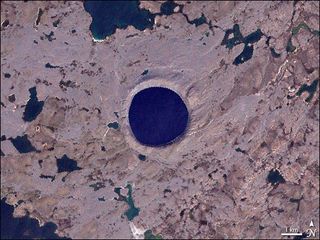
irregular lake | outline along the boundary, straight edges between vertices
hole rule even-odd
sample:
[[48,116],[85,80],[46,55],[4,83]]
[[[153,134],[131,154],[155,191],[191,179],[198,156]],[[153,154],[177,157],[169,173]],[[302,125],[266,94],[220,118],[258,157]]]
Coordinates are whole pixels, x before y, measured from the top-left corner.
[[102,40],[111,35],[115,32],[117,28],[121,29],[125,29],[130,25],[141,31],[147,28],[152,28],[154,21],[155,15],[149,12],[148,10],[139,8],[140,1],[85,1],[84,6],[85,10],[92,16],[92,22],[90,26],[90,29],[94,38],[98,40]]
[[18,150],[19,153],[26,153],[30,152],[37,151],[33,145],[31,143],[28,138],[28,134],[27,136],[26,134],[22,136],[18,136],[15,138],[9,138],[9,139],[17,150]]
[[188,122],[188,111],[186,106],[178,94],[168,88],[158,87],[151,87],[138,92],[133,98],[129,111],[129,123],[136,139],[142,144],[150,146],[160,146],[168,144],[184,133]]
[[31,218],[27,216],[17,218],[13,217],[14,207],[10,205],[5,202],[5,197],[1,201],[1,239],[65,239],[67,238],[62,238],[55,234],[57,227],[54,223],[50,222],[45,223],[41,228],[37,219]]
[[[242,34],[240,30],[240,26],[237,24],[235,24],[232,29],[228,29],[225,31],[225,35],[222,41],[221,45],[225,45],[227,49],[231,49],[235,46],[239,44],[244,43],[244,47],[242,52],[234,59],[233,63],[234,65],[238,65],[243,63],[251,59],[252,58],[254,49],[253,44],[259,41],[262,37],[264,35],[260,29],[258,29],[254,32],[251,33],[245,37]],[[231,38],[229,37],[232,36]]]
[[23,115],[23,120],[27,122],[31,122],[32,121],[41,113],[44,103],[44,101],[38,101],[36,87],[33,87],[29,89],[30,94],[30,98],[27,103]]
[[79,170],[83,169],[77,166],[77,161],[74,160],[69,158],[65,153],[61,158],[56,158],[57,167],[58,169],[58,173],[65,172],[71,172],[73,171]]
[[187,14],[183,13],[183,5],[178,4],[173,1],[165,1],[161,3],[160,12],[153,13],[146,9],[140,8],[140,1],[134,0],[129,1],[84,1],[84,9],[92,16],[92,22],[90,26],[90,30],[94,39],[97,40],[104,40],[108,36],[110,36],[115,33],[116,29],[126,29],[129,25],[141,31],[148,29],[152,29],[155,21],[154,21],[156,16],[169,15],[175,14],[174,8],[179,7],[178,13],[182,13],[189,24],[195,24],[196,27],[203,24],[208,24],[210,29],[212,27],[210,21],[209,23],[203,13],[200,18],[190,20]]
[[127,184],[126,189],[127,187],[128,191],[127,197],[123,196],[121,193],[121,189],[120,187],[116,187],[114,190],[114,191],[118,196],[119,197],[114,199],[118,201],[123,201],[127,203],[129,207],[129,208],[125,213],[129,221],[132,221],[135,217],[139,215],[140,209],[140,208],[135,207],[135,205],[132,196],[132,188],[131,184]]

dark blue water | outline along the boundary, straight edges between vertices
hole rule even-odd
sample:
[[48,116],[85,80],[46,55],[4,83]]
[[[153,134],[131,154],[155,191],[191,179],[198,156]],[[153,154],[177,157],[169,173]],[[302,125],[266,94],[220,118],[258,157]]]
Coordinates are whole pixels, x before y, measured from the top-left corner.
[[[243,63],[251,59],[252,58],[254,49],[253,44],[259,41],[264,35],[260,29],[258,29],[245,37],[242,34],[240,30],[240,26],[238,24],[234,24],[233,28],[232,29],[228,29],[225,31],[225,35],[221,43],[221,45],[225,45],[227,49],[231,49],[235,46],[239,44],[244,44],[244,47],[242,52],[234,59],[233,63],[234,65],[238,65]],[[230,36],[232,33],[234,37],[230,38]]]
[[55,66],[50,64],[51,63],[46,63],[45,66],[45,68],[59,68],[59,66]]
[[253,52],[253,46],[251,46],[245,45],[243,51],[234,59],[233,63],[234,65],[238,65],[243,63],[247,61],[252,58]]
[[131,25],[137,29],[142,31],[148,28],[152,28],[154,21],[155,15],[149,12],[148,10],[139,8],[139,1],[84,1],[84,7],[87,12],[89,12],[92,17],[92,22],[90,26],[90,29],[94,38],[101,40],[111,35],[115,32],[117,28],[124,29]]
[[145,75],[150,71],[148,70],[144,70],[142,74],[140,75]]
[[309,238],[309,234],[307,232],[303,232],[302,235],[303,236],[294,236],[293,240],[305,240]]
[[148,10],[139,8],[140,2],[135,0],[128,1],[84,1],[84,9],[92,16],[92,22],[90,26],[90,30],[93,36],[97,40],[102,40],[115,33],[116,29],[125,29],[129,26],[132,26],[141,31],[148,29],[152,29],[154,25],[154,20],[156,16],[169,15],[175,14],[174,10],[178,5],[180,8],[178,13],[182,13],[188,23],[193,24],[197,27],[203,24],[208,24],[211,29],[211,20],[209,23],[203,13],[199,18],[191,20],[190,21],[187,15],[183,13],[183,5],[178,4],[173,1],[166,1],[161,4],[160,8],[160,12],[152,13]]
[[77,162],[75,160],[71,159],[65,154],[60,158],[56,158],[57,167],[58,169],[58,173],[63,172],[71,172],[76,170],[80,170],[83,169],[77,166]]
[[42,110],[44,103],[43,101],[38,101],[36,87],[33,87],[29,89],[30,94],[30,98],[27,103],[23,115],[23,120],[29,122],[34,120],[39,115]]
[[18,150],[19,153],[25,153],[37,151],[33,145],[31,143],[28,138],[28,134],[27,136],[26,134],[22,136],[18,136],[15,138],[9,138],[9,139],[17,150]]
[[173,1],[167,1],[163,3],[162,3],[160,7],[160,10],[161,14],[166,15],[170,15],[174,13],[174,9],[178,6],[180,5],[178,4]]
[[255,43],[259,41],[263,35],[262,31],[259,29],[255,30],[257,31],[251,33],[244,38],[244,41],[246,44],[251,43],[251,44]]
[[96,182],[98,183],[91,184],[88,186],[93,188],[93,191],[97,191],[102,188],[105,188],[106,187],[104,182]]
[[301,86],[296,94],[297,96],[301,96],[303,94],[301,93],[308,92],[309,94],[309,95],[305,100],[306,102],[310,102],[312,99],[316,91],[318,85],[319,79],[315,79],[310,85],[304,84]]
[[189,24],[193,24],[197,27],[203,24],[208,24],[210,28],[210,24],[212,24],[208,22],[207,19],[203,13],[202,13],[200,17],[193,20],[189,20],[189,19],[185,13],[184,16],[185,16],[187,21]]
[[138,156],[139,160],[144,161],[146,160],[146,156],[142,154],[139,154]]
[[285,180],[277,169],[271,169],[267,177],[267,181],[271,183],[272,185],[276,185],[280,183],[284,183],[285,181]]
[[4,73],[4,77],[6,78],[10,78],[11,76],[12,75],[8,73]]
[[[238,24],[234,24],[233,28],[232,29],[228,29],[225,31],[225,35],[221,43],[222,47],[224,45],[227,47],[225,48],[231,49],[235,46],[241,43],[243,43],[243,37],[240,31],[240,27]],[[231,39],[230,36],[232,33],[233,35],[233,37]]]
[[112,122],[107,125],[109,128],[118,129],[119,128],[119,124],[116,122]]
[[183,134],[186,129],[188,122],[188,111],[186,106],[178,94],[169,89],[160,87],[151,87],[138,92],[133,98],[129,111],[129,122],[133,133],[136,139],[142,144],[150,146],[160,146],[168,144],[178,137]]
[[52,182],[55,180],[55,176],[45,175],[42,174],[38,177],[45,179],[51,179],[51,183]]
[[278,58],[282,55],[279,53],[278,54],[272,46],[270,49],[271,53],[274,58]]
[[46,223],[40,228],[39,223],[36,219],[31,218],[28,216],[18,218],[14,218],[13,215],[14,207],[10,205],[5,202],[5,197],[1,201],[1,239],[65,239],[67,238],[62,238],[55,234],[57,227],[54,223],[50,222]]

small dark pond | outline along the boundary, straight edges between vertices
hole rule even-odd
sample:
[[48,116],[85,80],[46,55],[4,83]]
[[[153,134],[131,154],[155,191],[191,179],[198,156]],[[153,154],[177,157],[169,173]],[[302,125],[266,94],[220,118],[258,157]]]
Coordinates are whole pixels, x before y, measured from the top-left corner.
[[301,93],[308,92],[309,94],[309,95],[305,100],[306,102],[310,102],[312,99],[316,91],[319,80],[320,79],[315,79],[310,85],[304,84],[302,85],[296,94],[297,96],[301,96],[303,94]]
[[280,183],[284,183],[285,181],[285,180],[278,170],[276,169],[271,169],[267,177],[267,181],[273,185],[276,185]]
[[71,172],[76,170],[80,170],[83,169],[77,166],[77,161],[74,160],[69,158],[65,153],[61,158],[56,158],[57,167],[58,169],[58,173],[65,172]]
[[211,23],[209,23],[207,19],[203,13],[202,13],[200,17],[193,20],[189,20],[188,16],[186,14],[182,14],[186,17],[187,22],[190,24],[195,24],[196,28],[197,27],[203,24],[208,24],[209,26],[210,27],[211,27]]
[[186,106],[178,94],[168,88],[158,87],[151,87],[138,92],[133,98],[129,111],[129,122],[133,133],[136,139],[142,144],[150,146],[162,146],[170,143],[185,132],[188,122],[188,111]]
[[119,128],[119,124],[116,122],[112,122],[107,125],[109,128],[118,129]]
[[62,238],[55,234],[57,227],[54,223],[50,222],[46,223],[40,228],[39,223],[36,219],[31,218],[28,216],[16,218],[13,217],[14,207],[10,205],[5,202],[5,197],[1,201],[1,239],[65,239],[67,238]]
[[37,151],[33,145],[31,143],[28,138],[28,135],[26,134],[22,136],[18,136],[15,138],[9,138],[9,139],[14,146],[18,151],[20,153],[25,153]]
[[146,160],[146,156],[142,154],[139,154],[138,156],[139,160],[144,161]]
[[27,122],[33,121],[41,112],[44,104],[44,101],[38,101],[36,87],[33,87],[29,89],[30,97],[26,105],[25,110],[23,114],[23,120]]
[[163,3],[162,3],[160,7],[160,10],[161,14],[166,15],[170,15],[174,13],[174,9],[178,6],[180,5],[178,4],[177,4],[173,1],[167,1]]

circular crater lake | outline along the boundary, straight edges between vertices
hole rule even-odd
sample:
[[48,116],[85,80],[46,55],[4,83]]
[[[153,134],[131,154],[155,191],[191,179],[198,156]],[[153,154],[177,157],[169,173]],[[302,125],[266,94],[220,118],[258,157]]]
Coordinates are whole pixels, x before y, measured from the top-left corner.
[[176,138],[180,136],[185,132],[188,122],[188,111],[186,105],[177,93],[167,88],[161,87],[151,87],[142,90],[133,97],[129,110],[129,123],[132,131],[135,137],[141,144],[151,146],[161,146],[172,143]]

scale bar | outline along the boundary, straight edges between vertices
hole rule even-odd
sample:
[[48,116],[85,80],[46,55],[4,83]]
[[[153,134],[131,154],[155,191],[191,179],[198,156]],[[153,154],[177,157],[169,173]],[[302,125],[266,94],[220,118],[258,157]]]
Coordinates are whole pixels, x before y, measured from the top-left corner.
[[282,236],[301,236],[304,234],[300,233],[281,233]]

